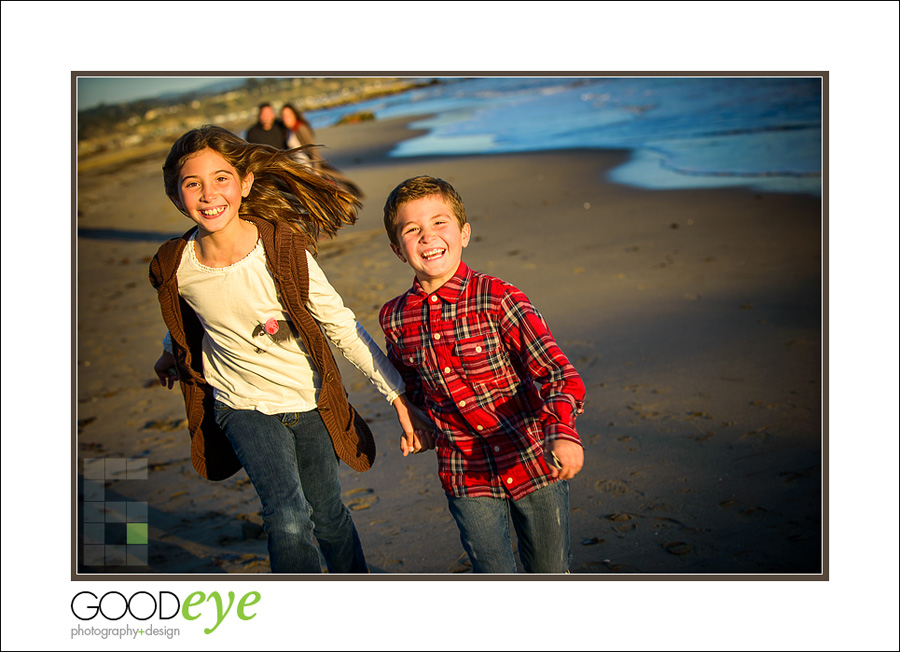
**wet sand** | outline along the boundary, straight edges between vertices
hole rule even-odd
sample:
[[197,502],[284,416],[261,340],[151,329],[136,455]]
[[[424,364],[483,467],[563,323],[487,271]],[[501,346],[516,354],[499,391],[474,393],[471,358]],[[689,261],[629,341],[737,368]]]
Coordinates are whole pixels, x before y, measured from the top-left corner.
[[[587,385],[587,407],[577,426],[585,446],[585,468],[571,483],[572,574],[726,575],[737,574],[819,574],[823,569],[822,294],[821,200],[805,196],[763,194],[745,190],[647,191],[608,183],[605,173],[627,159],[628,152],[564,151],[507,155],[391,159],[386,156],[394,142],[411,134],[403,120],[332,127],[317,133],[327,156],[367,194],[358,223],[321,245],[319,261],[330,280],[376,341],[384,342],[376,318],[381,304],[409,288],[413,272],[392,255],[380,221],[383,199],[399,181],[421,173],[451,181],[465,199],[473,236],[463,258],[469,265],[518,285],[535,303]],[[77,258],[77,444],[79,458],[147,458],[148,479],[108,481],[105,499],[148,502],[149,566],[86,568],[91,573],[187,574],[268,572],[267,554],[256,495],[243,472],[224,482],[206,482],[191,467],[181,394],[158,386],[152,370],[165,331],[146,270],[158,244],[191,226],[162,193],[161,155],[116,169],[88,168],[78,177]],[[356,371],[338,357],[351,401],[372,426],[380,452],[372,470],[361,474],[342,466],[342,486],[374,574],[463,574],[471,572],[438,481],[434,453],[402,458],[393,411]]]

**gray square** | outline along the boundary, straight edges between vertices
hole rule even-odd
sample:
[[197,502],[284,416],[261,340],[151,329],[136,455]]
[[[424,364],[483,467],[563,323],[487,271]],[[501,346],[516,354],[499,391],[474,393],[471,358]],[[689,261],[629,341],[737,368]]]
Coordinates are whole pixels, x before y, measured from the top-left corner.
[[85,479],[83,482],[83,499],[87,502],[102,502],[105,498],[105,491],[104,482],[101,480],[93,480]]
[[83,548],[83,563],[87,566],[100,566],[104,565],[104,561],[105,545],[85,545]]
[[105,557],[106,565],[125,565],[127,556],[126,545],[109,545],[105,547]]
[[109,480],[123,480],[126,476],[126,458],[106,458],[106,466],[105,477]]
[[127,545],[127,566],[148,566],[148,545]]
[[86,523],[102,523],[106,521],[104,507],[105,503],[101,502],[84,502],[82,506],[83,522]]
[[105,477],[105,458],[88,458],[83,460],[84,478],[95,480],[103,480]]
[[130,501],[126,503],[126,522],[133,523],[144,523],[148,522],[148,502]]
[[148,462],[147,458],[128,458],[126,462],[126,478],[129,480],[146,480],[148,476]]
[[86,547],[90,547],[92,545],[101,545],[105,543],[105,523],[85,523],[83,531],[84,543]]
[[126,507],[127,503],[123,501],[124,502],[105,502],[105,516],[106,514],[105,522],[112,523],[126,522]]

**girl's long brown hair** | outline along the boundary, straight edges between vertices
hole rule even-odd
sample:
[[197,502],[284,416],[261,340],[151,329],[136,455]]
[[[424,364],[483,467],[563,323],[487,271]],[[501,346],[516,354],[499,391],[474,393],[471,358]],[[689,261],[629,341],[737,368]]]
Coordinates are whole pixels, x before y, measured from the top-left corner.
[[203,150],[210,149],[219,154],[243,177],[252,171],[254,179],[249,195],[242,201],[239,214],[284,222],[306,235],[312,252],[316,254],[318,239],[323,236],[333,237],[342,226],[355,224],[361,203],[355,196],[332,181],[295,160],[292,156],[297,150],[279,150],[270,146],[249,143],[221,127],[206,125],[183,134],[173,145],[163,166],[163,174],[166,193],[175,204],[180,196],[179,174],[182,167],[189,158]]

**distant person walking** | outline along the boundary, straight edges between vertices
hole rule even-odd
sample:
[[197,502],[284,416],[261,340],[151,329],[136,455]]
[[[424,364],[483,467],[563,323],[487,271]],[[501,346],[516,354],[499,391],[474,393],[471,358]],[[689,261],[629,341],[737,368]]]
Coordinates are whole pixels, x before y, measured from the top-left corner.
[[339,170],[333,166],[321,156],[315,144],[315,134],[313,128],[300,111],[290,104],[285,104],[281,111],[281,121],[284,126],[286,134],[285,146],[290,149],[303,147],[307,148],[295,153],[295,158],[300,162],[308,165],[329,178],[359,199],[364,197],[362,190]]
[[259,106],[257,123],[248,130],[245,138],[248,142],[268,145],[280,149],[284,149],[287,141],[287,131],[285,127],[281,122],[276,120],[276,115],[271,103],[264,103]]

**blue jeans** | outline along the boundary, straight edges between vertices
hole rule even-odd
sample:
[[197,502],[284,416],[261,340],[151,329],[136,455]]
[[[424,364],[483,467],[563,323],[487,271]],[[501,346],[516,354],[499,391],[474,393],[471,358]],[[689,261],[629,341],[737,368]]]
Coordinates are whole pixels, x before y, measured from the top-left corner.
[[339,462],[329,434],[318,411],[269,415],[252,410],[236,410],[216,401],[216,420],[231,443],[262,503],[263,526],[267,534],[271,570],[276,573],[321,573],[320,550],[330,573],[367,573],[368,569],[358,535],[349,512],[340,500]]
[[569,517],[569,490],[567,481],[557,481],[518,500],[483,497],[456,498],[448,495],[449,507],[460,531],[461,542],[470,559],[475,573],[517,573],[510,533],[510,519],[518,537],[519,556],[526,573],[566,573],[570,562]]

